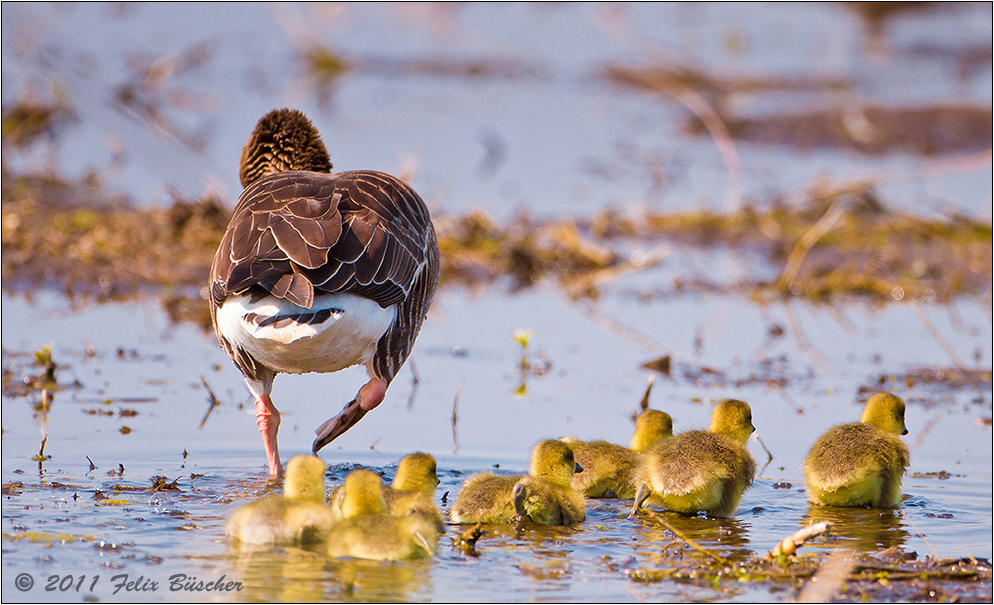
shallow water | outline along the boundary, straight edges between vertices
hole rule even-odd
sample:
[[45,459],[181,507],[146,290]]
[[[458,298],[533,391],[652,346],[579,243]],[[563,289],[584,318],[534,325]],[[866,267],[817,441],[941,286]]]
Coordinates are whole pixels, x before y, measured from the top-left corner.
[[[243,580],[248,599],[489,600],[499,595],[512,600],[749,599],[780,598],[769,587],[724,585],[719,589],[672,583],[632,584],[624,570],[654,566],[654,553],[676,539],[650,522],[626,519],[627,502],[590,501],[587,522],[578,527],[530,531],[492,530],[477,544],[483,556],[469,559],[443,541],[439,556],[430,562],[390,565],[389,583],[378,565],[335,562],[292,548],[240,558],[227,550],[222,536],[225,516],[263,488],[265,467],[248,396],[212,337],[187,326],[170,326],[160,311],[148,305],[104,305],[69,313],[58,297],[38,296],[33,307],[15,298],[4,298],[3,328],[6,363],[16,368],[23,360],[15,354],[52,341],[59,383],[70,387],[56,394],[47,415],[46,463],[33,462],[43,430],[29,398],[4,400],[3,479],[24,484],[4,499],[4,583],[18,573],[102,575],[98,598],[124,600],[103,583],[113,574],[143,575],[161,582],[173,574]],[[964,387],[897,381],[890,388],[907,400],[911,473],[949,472],[949,479],[909,476],[904,480],[905,503],[896,511],[808,509],[799,463],[816,436],[829,425],[858,417],[857,387],[943,361],[944,352],[922,345],[928,338],[901,307],[848,312],[858,333],[819,350],[820,363],[810,364],[789,338],[760,352],[755,345],[778,309],[759,309],[715,297],[695,302],[701,317],[727,317],[707,332],[701,354],[677,355],[672,379],[657,380],[651,406],[672,413],[678,430],[706,425],[711,401],[733,395],[751,403],[758,436],[774,458],[772,462],[755,439],[749,447],[762,470],[731,521],[671,518],[686,535],[727,557],[764,554],[810,518],[837,522],[834,536],[808,548],[873,552],[894,547],[925,557],[991,557],[990,428],[976,423],[991,412],[990,386]],[[321,453],[336,483],[357,463],[392,474],[392,466],[405,452],[428,451],[440,461],[438,499],[451,503],[465,475],[497,465],[502,472],[524,472],[532,443],[565,434],[627,442],[645,382],[644,350],[596,324],[551,292],[478,298],[465,291],[445,290],[413,356],[420,381],[412,397],[409,372],[398,377],[384,405]],[[285,458],[308,451],[313,428],[348,399],[363,379],[359,370],[330,376],[279,377],[273,398],[285,413],[280,441]],[[679,313],[672,304],[637,305],[608,297],[601,308],[680,350],[691,345],[694,331],[653,324],[651,318]],[[523,326],[537,329],[531,348],[551,362],[547,375],[527,378],[527,397],[516,396],[518,350],[509,335]],[[976,333],[976,342],[991,342],[990,324],[979,305],[960,303],[955,308],[962,330]],[[798,322],[833,343],[835,329],[815,310],[798,308]],[[113,493],[111,486],[149,487],[155,474],[178,480],[179,492]],[[730,384],[703,385],[680,368],[722,367]],[[198,429],[207,405],[201,374],[223,402]],[[771,389],[748,378],[773,375],[787,380],[785,389]],[[20,535],[71,535],[77,540],[31,542]],[[949,334],[948,313],[932,313],[932,322]],[[451,426],[452,402],[461,382],[457,426]],[[150,600],[183,598],[163,592],[139,595]],[[94,408],[113,412],[105,417],[83,413]],[[12,597],[38,598],[38,589]],[[121,409],[137,411],[134,417],[119,417]],[[112,500],[94,501],[96,489]],[[589,351],[612,351],[610,360]]]
[[[404,172],[436,213],[459,214],[478,204],[501,219],[524,207],[534,214],[590,216],[607,205],[679,209],[726,206],[730,177],[711,139],[685,134],[686,107],[670,99],[610,85],[601,77],[608,65],[660,59],[728,75],[840,77],[853,83],[849,93],[793,92],[737,95],[730,102],[746,116],[869,100],[901,106],[928,103],[992,104],[990,55],[976,70],[959,70],[958,57],[991,39],[990,7],[968,6],[901,16],[886,22],[887,52],[868,53],[865,24],[839,5],[425,6],[31,5],[3,4],[3,104],[63,88],[77,117],[49,143],[3,154],[7,171],[53,168],[66,178],[94,168],[106,186],[150,205],[217,187],[230,202],[239,193],[235,165],[245,137],[260,115],[277,105],[303,108],[325,134],[337,168]],[[804,552],[850,549],[870,553],[893,547],[924,557],[992,557],[991,300],[960,299],[949,305],[848,303],[821,307],[798,303],[758,304],[737,295],[682,292],[673,279],[703,276],[720,285],[776,270],[726,251],[673,251],[659,266],[606,283],[598,300],[574,302],[550,283],[512,295],[502,281],[478,289],[442,288],[412,356],[379,408],[321,453],[336,483],[357,463],[392,475],[394,463],[410,451],[429,451],[439,460],[438,500],[452,502],[464,477],[479,470],[522,472],[537,440],[565,435],[627,443],[650,372],[640,366],[661,354],[673,355],[672,377],[657,376],[650,403],[674,416],[676,431],[706,426],[713,402],[731,396],[751,403],[758,433],[749,446],[762,471],[730,521],[666,516],[683,534],[732,561],[765,553],[811,518],[836,521],[834,534],[804,547]],[[3,399],[2,475],[4,490],[2,583],[5,601],[161,600],[750,600],[793,599],[793,585],[729,581],[635,582],[626,573],[668,565],[661,553],[704,558],[648,519],[626,519],[627,502],[608,500],[588,503],[588,521],[576,528],[488,529],[473,559],[441,542],[439,557],[423,562],[391,564],[330,560],[300,548],[245,554],[228,551],[222,532],[233,509],[264,492],[265,465],[247,389],[211,335],[189,325],[172,325],[155,302],[74,307],[58,294],[2,297],[3,364],[18,380],[39,370],[28,365],[37,348],[51,343],[60,387],[44,415],[38,393]],[[803,150],[739,143],[743,196],[761,201],[798,191],[816,177],[886,176],[876,191],[886,205],[930,216],[952,210],[991,220],[991,170],[936,168],[961,156],[919,157],[901,151],[872,156],[832,148]],[[912,461],[897,511],[808,509],[800,464],[812,441],[830,425],[857,419],[868,391],[888,389],[905,399]],[[364,381],[361,369],[325,376],[280,376],[273,397],[283,414],[280,444],[284,459],[309,451],[314,428],[341,408]],[[144,90],[173,130],[167,132],[113,100],[156,57],[176,58],[202,42],[209,51],[202,62]],[[313,39],[364,65],[329,89],[304,73],[299,55]],[[510,76],[434,76],[409,67],[412,60],[510,62]],[[168,578],[175,574],[243,582],[241,593],[171,592]],[[520,376],[521,349],[510,338],[519,328],[536,331],[526,355],[544,374]],[[113,592],[119,574],[158,583],[157,590]],[[180,491],[115,491],[116,486],[147,489],[157,474],[176,481]],[[45,591],[49,578],[72,575],[73,588]],[[208,401],[201,377],[222,403],[206,417]],[[12,589],[22,572],[34,576],[30,592]],[[987,371],[963,379],[956,365]],[[35,461],[44,434],[46,461]]]

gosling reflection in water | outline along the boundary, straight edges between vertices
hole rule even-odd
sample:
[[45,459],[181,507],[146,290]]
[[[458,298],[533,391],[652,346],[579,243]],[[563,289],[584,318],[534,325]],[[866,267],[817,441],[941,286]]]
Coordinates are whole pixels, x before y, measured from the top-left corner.
[[800,520],[801,525],[825,521],[832,524],[825,546],[843,549],[856,549],[861,552],[871,552],[905,545],[909,536],[899,512],[893,509],[876,509],[811,505],[807,517]]
[[429,600],[433,590],[430,558],[388,563],[359,559],[329,559],[318,545],[306,549],[291,547],[254,552],[250,557],[242,557],[238,565],[237,580],[242,582],[244,588],[238,595],[239,600],[245,602],[341,602],[346,601],[369,602],[400,602]]

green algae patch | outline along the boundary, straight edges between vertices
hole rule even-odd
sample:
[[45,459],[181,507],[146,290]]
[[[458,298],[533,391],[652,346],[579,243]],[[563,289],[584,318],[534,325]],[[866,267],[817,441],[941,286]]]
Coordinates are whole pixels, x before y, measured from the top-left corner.
[[27,532],[19,534],[14,534],[2,533],[2,539],[14,542],[26,541],[32,543],[41,543],[54,544],[59,543],[63,544],[75,542],[89,542],[97,539],[96,537],[87,535],[82,536],[78,536],[67,534],[52,534],[36,532]]

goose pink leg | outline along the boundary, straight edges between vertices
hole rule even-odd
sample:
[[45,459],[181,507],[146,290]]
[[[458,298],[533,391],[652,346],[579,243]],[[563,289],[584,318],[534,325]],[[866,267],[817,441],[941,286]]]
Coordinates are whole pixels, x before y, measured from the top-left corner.
[[356,398],[361,408],[367,411],[371,410],[378,406],[383,400],[388,386],[386,382],[377,378],[372,378],[368,383],[361,387],[357,394]]
[[283,473],[283,467],[281,463],[278,450],[277,435],[280,422],[280,415],[268,395],[262,395],[255,403],[257,423],[260,433],[263,438],[269,469],[269,480],[279,478]]

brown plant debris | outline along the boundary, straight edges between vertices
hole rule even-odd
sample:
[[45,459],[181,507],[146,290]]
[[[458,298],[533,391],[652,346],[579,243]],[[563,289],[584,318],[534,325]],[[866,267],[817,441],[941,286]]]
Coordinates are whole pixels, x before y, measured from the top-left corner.
[[16,148],[25,147],[40,138],[55,139],[58,132],[69,123],[77,121],[75,114],[64,98],[64,94],[57,90],[57,100],[51,102],[32,98],[20,99],[2,110],[2,139],[5,146],[9,144]]
[[[719,76],[692,68],[667,64],[637,65],[616,64],[607,67],[604,78],[617,85],[651,93],[663,93],[679,100],[688,89],[708,100],[731,139],[764,145],[786,146],[806,150],[821,148],[849,149],[868,154],[902,151],[924,156],[981,151],[991,148],[992,111],[989,106],[955,104],[903,107],[847,102],[802,112],[786,112],[755,116],[736,115],[728,98],[737,93],[759,94],[777,92],[816,93],[823,97],[825,93],[845,91],[853,85],[844,79],[737,75]],[[696,115],[687,122],[686,129],[693,135],[712,135],[711,129]]]
[[[983,151],[991,146],[992,113],[989,107],[962,105],[944,105],[896,108],[872,105],[815,110],[810,112],[749,117],[722,116],[723,121],[733,139],[765,145],[788,146],[799,149],[830,148],[848,149],[874,155],[900,151],[926,156],[942,154]],[[708,132],[700,121],[694,120],[688,125],[692,134],[703,135]]]
[[[168,208],[138,208],[123,197],[108,195],[94,179],[72,182],[39,175],[7,177],[3,179],[2,223],[3,279],[6,287],[16,289],[42,286],[60,288],[72,299],[77,295],[105,300],[126,299],[142,293],[164,293],[167,301],[176,296],[196,300],[231,212],[216,197],[209,195],[198,201],[175,200]],[[208,326],[206,301],[198,305],[176,319],[197,319]]]
[[738,93],[755,93],[788,91],[821,92],[847,90],[853,87],[853,82],[840,78],[750,76],[713,75],[692,67],[663,64],[640,66],[617,64],[606,67],[605,77],[608,81],[618,85],[647,91],[664,92],[675,91],[679,88],[686,87],[711,100],[720,100],[726,95]]
[[504,79],[511,80],[534,77],[539,74],[536,68],[515,59],[487,58],[474,59],[438,57],[422,58],[399,58],[384,56],[347,56],[321,45],[314,45],[306,50],[303,55],[304,68],[319,82],[329,84],[350,72],[359,74],[386,77],[407,77],[422,76],[477,79]]
[[[571,297],[596,297],[603,284],[630,271],[643,270],[663,261],[663,256],[623,253],[633,242],[658,248],[658,242],[692,248],[723,248],[752,253],[779,270],[780,277],[774,280],[752,279],[731,286],[708,283],[704,278],[681,281],[681,288],[724,289],[739,288],[756,297],[800,297],[823,302],[841,296],[859,296],[882,302],[905,301],[942,302],[990,290],[992,225],[962,216],[923,218],[885,208],[876,197],[870,183],[839,188],[812,187],[806,204],[796,208],[774,199],[763,208],[746,207],[732,214],[703,210],[675,213],[604,211],[585,221],[569,218],[535,219],[522,212],[504,225],[479,209],[462,216],[442,215],[434,219],[442,256],[442,283],[485,284],[507,279],[515,291],[553,277]],[[25,292],[37,287],[60,288],[71,299],[123,300],[145,294],[158,294],[173,321],[191,321],[210,326],[204,287],[211,261],[230,216],[228,205],[211,193],[193,201],[177,198],[167,207],[140,207],[124,197],[107,194],[94,177],[68,182],[45,174],[4,175],[2,195],[2,277],[7,292]]]
[[461,533],[458,538],[453,538],[453,548],[459,550],[465,554],[472,557],[479,557],[480,555],[476,548],[476,543],[484,534],[481,523],[478,523]]
[[[819,595],[818,602],[829,600],[846,602],[934,602],[955,595],[964,601],[989,602],[991,593],[991,566],[989,561],[970,557],[963,559],[929,559],[920,561],[901,556],[882,559],[879,553],[837,553],[825,552],[779,557],[750,555],[740,560],[719,560],[711,553],[696,552],[689,544],[681,547],[665,549],[665,556],[655,558],[651,564],[628,567],[624,572],[633,583],[648,584],[669,581],[688,583],[718,589],[737,590],[744,584],[779,584],[793,587],[794,597],[802,601],[811,598],[812,579],[817,576],[823,581],[830,580],[829,590]],[[842,555],[845,559],[845,566],[834,565]]]

